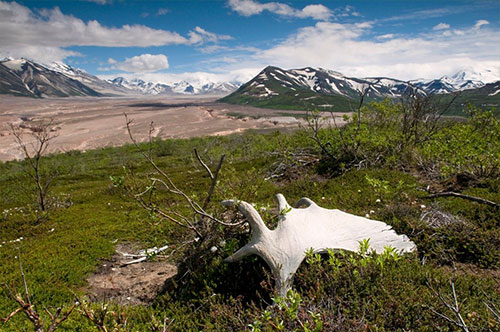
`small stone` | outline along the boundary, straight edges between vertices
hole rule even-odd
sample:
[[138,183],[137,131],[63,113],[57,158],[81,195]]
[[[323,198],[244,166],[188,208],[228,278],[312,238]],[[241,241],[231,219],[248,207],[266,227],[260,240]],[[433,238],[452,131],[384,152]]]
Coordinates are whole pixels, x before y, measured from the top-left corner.
[[213,253],[217,252],[218,248],[216,246],[213,246],[210,248],[210,252]]

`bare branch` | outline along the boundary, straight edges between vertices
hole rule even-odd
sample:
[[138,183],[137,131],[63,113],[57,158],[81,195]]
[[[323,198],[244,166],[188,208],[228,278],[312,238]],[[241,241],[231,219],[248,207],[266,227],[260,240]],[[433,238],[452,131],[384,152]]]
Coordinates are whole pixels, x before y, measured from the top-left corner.
[[204,167],[208,174],[211,180],[213,180],[214,179],[214,175],[212,173],[210,169],[204,162],[201,158],[196,148],[194,148],[194,152],[196,157],[200,164]]
[[429,281],[427,284],[428,288],[439,298],[442,304],[443,304],[456,316],[457,320],[455,320],[443,314],[438,312],[434,309],[429,307],[430,310],[435,314],[460,328],[465,332],[469,332],[469,329],[462,316],[460,310],[454,284],[450,279],[450,285],[452,293],[451,296],[452,303],[450,304],[448,300],[438,291],[433,288]]
[[496,208],[500,208],[500,204],[497,203],[489,200],[474,196],[453,192],[442,192],[440,193],[436,193],[425,197],[423,198],[429,199],[441,197],[456,197],[469,200],[483,204],[485,204]]
[[[219,162],[215,172],[213,176],[211,176],[211,185],[203,206],[203,209],[206,209],[211,200],[215,187],[217,183],[219,172],[222,166],[225,156],[226,155],[222,155]],[[201,159],[199,159],[200,161],[201,163]]]
[[[211,180],[211,185],[206,198],[202,206],[191,198],[182,190],[177,187],[168,174],[157,165],[153,158],[151,147],[151,126],[149,134],[150,148],[148,151],[143,150],[132,133],[131,128],[133,120],[128,118],[125,113],[126,125],[127,131],[132,142],[145,159],[150,163],[155,170],[163,179],[151,178],[152,186],[158,183],[162,184],[168,192],[182,197],[187,202],[194,214],[199,216],[201,222],[205,219],[227,226],[235,226],[242,223],[225,223],[206,211],[206,209],[210,201],[217,183],[218,175],[222,166],[225,156],[226,155],[222,155],[215,171],[213,173],[200,156],[196,148],[194,151],[196,157],[202,166],[207,172]],[[183,222],[173,217],[168,213],[144,201],[142,196],[148,192],[152,188],[149,188],[139,194],[135,195],[136,200],[138,200],[143,207],[159,214],[163,217],[181,226],[188,228],[195,232],[198,236],[202,237],[200,230],[186,218],[180,217]],[[176,214],[179,218],[180,215]]]

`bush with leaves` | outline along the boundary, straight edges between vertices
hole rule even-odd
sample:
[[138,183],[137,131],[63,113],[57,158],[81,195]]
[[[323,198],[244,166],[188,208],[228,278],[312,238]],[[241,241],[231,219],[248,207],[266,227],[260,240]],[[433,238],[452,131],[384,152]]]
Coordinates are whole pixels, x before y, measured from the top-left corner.
[[444,100],[439,96],[422,94],[418,89],[410,89],[409,93],[399,101],[387,99],[380,102],[372,102],[366,105],[360,104],[359,108],[350,116],[345,116],[346,125],[338,127],[332,113],[332,120],[322,117],[319,112],[314,112],[308,119],[308,128],[312,138],[320,149],[324,159],[323,167],[328,171],[336,173],[352,168],[368,167],[378,165],[403,166],[412,159],[416,147],[432,139],[442,125],[442,117],[449,109],[455,98]]
[[427,174],[439,178],[447,178],[452,176],[463,175],[471,177],[475,179],[490,178],[494,178],[500,176],[500,118],[495,115],[493,111],[483,111],[476,109],[471,109],[470,118],[466,123],[456,123],[439,131],[433,138],[420,146],[417,160],[419,165]]

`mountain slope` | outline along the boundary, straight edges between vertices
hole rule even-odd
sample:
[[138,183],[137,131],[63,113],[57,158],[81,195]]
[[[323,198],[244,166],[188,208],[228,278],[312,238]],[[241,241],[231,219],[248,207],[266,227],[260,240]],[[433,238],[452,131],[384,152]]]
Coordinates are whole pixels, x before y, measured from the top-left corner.
[[13,60],[8,60],[0,62],[0,93],[34,97],[45,97],[49,96],[56,97],[81,96],[101,96],[100,93],[77,80],[71,78],[59,72],[54,71],[34,62],[25,59]]
[[452,79],[445,76],[438,80],[405,82],[400,80],[385,77],[363,78],[357,78],[347,77],[337,72],[323,69],[306,68],[286,70],[275,67],[269,66],[248,82],[244,84],[236,91],[219,101],[236,104],[246,104],[261,107],[284,109],[312,109],[342,111],[349,111],[358,103],[360,96],[360,91],[364,91],[366,101],[388,98],[400,98],[410,93],[416,89],[418,94],[447,94],[463,90],[464,97],[458,99],[464,104],[466,99],[473,100],[473,104],[481,106],[485,104],[498,105],[500,100],[500,94],[494,94],[493,87],[482,82],[468,79],[466,74],[454,75]]
[[99,78],[88,73],[82,70],[74,68],[62,62],[54,62],[47,66],[48,69],[61,73],[68,77],[78,81],[103,95],[111,96],[116,95],[124,95],[129,94],[134,92],[129,89],[118,86],[107,81],[99,79]]

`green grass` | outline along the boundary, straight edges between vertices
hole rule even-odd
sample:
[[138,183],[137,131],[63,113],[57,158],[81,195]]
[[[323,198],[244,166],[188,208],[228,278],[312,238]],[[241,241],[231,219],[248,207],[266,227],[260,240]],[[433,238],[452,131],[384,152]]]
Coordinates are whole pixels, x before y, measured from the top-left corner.
[[[208,164],[214,167],[222,153],[227,154],[212,208],[222,212],[218,202],[223,199],[236,198],[267,207],[274,207],[273,195],[282,192],[291,204],[306,195],[325,208],[334,208],[384,221],[417,243],[419,252],[381,268],[372,262],[362,267],[359,256],[355,261],[339,257],[342,263],[337,270],[324,261],[316,264],[304,263],[298,273],[295,284],[302,300],[299,319],[312,320],[311,312],[320,314],[326,329],[349,330],[392,331],[396,330],[431,331],[440,328],[444,331],[453,331],[457,328],[433,314],[428,307],[450,314],[428,286],[429,281],[437,291],[449,294],[449,280],[454,280],[460,300],[466,301],[463,310],[468,324],[493,331],[499,327],[483,302],[490,301],[500,307],[500,232],[500,216],[494,209],[460,199],[444,198],[431,202],[423,197],[426,184],[409,173],[385,166],[350,171],[335,177],[320,175],[315,167],[304,168],[297,180],[264,181],[274,162],[287,156],[287,151],[302,149],[317,153],[306,131],[298,131],[292,134],[273,133],[264,135],[250,132],[240,135],[153,142],[158,164],[172,176],[173,181],[190,193],[202,197],[210,181],[193,156],[192,150],[196,147]],[[145,179],[153,171],[132,145],[120,147],[52,155],[43,159],[47,168],[60,170],[51,192],[64,206],[53,209],[41,220],[33,205],[29,183],[23,174],[21,162],[0,163],[0,282],[22,286],[16,256],[20,255],[33,298],[40,311],[43,306],[52,308],[73,302],[73,293],[85,293],[86,278],[106,259],[112,256],[116,242],[135,242],[149,247],[173,242],[185,234],[167,223],[153,224],[148,214],[114,188],[109,176],[124,176],[123,165],[133,170],[139,178]],[[262,318],[271,299],[266,284],[265,263],[253,256],[240,263],[228,264],[222,260],[248,238],[248,234],[240,234],[228,239],[228,245],[213,255],[206,255],[199,261],[199,270],[183,293],[174,290],[159,297],[152,305],[144,307],[118,307],[113,310],[127,312],[134,331],[150,331],[153,316],[160,321],[169,317],[172,331],[199,331],[245,330],[257,320],[263,320],[263,331],[275,330],[269,322],[283,321],[290,329],[305,330],[286,311],[274,308],[269,321]],[[465,220],[464,226],[432,228],[420,219],[424,204],[436,206]],[[464,192],[500,202],[500,181],[493,179],[468,188]],[[76,311],[58,330],[65,331],[98,331]],[[6,324],[0,324],[0,331],[31,330],[25,317],[19,314]],[[17,306],[0,290],[0,317],[5,317]],[[270,213],[262,213],[270,227],[276,221]],[[282,150],[282,155],[270,154]],[[22,236],[22,241],[10,243]]]

